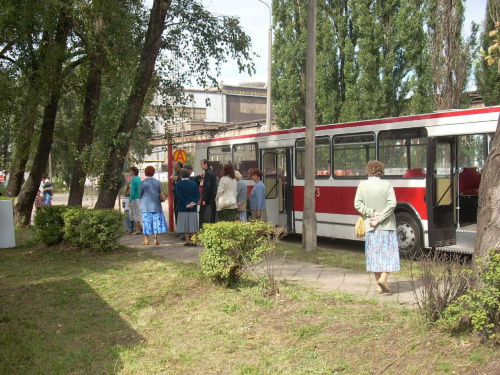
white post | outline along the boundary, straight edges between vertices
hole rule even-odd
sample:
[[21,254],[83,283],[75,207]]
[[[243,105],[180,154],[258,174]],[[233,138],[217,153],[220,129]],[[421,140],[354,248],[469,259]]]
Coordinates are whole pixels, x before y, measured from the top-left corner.
[[266,114],[266,131],[271,131],[271,114],[272,110],[271,99],[271,71],[272,65],[271,67],[272,61],[272,28],[270,23],[268,35],[268,50],[267,83],[267,91]]
[[268,132],[271,131],[271,113],[272,109],[271,96],[271,79],[272,57],[272,11],[268,4],[261,0],[257,0],[264,4],[268,7],[270,20],[268,36],[268,53],[267,76],[267,91],[266,114],[266,125],[264,131]]
[[13,200],[2,200],[0,203],[0,248],[11,248],[16,246],[15,243],[14,218],[13,211]]

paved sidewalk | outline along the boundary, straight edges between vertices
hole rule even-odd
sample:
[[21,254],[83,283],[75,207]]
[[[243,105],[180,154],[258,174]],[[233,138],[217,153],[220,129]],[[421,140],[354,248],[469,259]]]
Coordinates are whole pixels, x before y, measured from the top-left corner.
[[[379,294],[375,292],[376,285],[373,273],[363,272],[358,272],[347,269],[335,267],[326,267],[316,264],[305,262],[289,260],[285,260],[281,272],[281,278],[287,282],[311,284],[319,289],[327,291],[344,291],[352,294],[361,295],[367,298],[377,298],[383,301],[393,301],[409,307],[415,306],[415,298],[411,282],[394,274],[390,276],[389,283],[392,290],[392,294]],[[159,246],[150,245],[146,246],[140,244],[145,240],[143,235],[126,235],[119,241],[123,244],[132,247],[146,249],[166,258],[185,262],[192,262],[199,263],[199,256],[204,247],[185,247],[177,234],[159,234]],[[263,266],[256,265],[255,273],[263,272]]]

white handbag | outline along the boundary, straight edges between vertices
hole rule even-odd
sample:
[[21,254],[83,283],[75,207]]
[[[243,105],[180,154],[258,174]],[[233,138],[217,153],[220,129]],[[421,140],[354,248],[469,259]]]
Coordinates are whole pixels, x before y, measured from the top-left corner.
[[219,197],[217,203],[217,208],[222,209],[224,209],[235,205],[236,203],[236,198],[233,194],[229,193],[230,194],[224,194]]

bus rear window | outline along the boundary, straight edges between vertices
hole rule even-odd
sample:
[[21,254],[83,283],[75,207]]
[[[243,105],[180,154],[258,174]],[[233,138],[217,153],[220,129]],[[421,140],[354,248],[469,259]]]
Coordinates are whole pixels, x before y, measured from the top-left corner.
[[333,151],[334,173],[334,177],[338,178],[347,177],[366,176],[366,163],[370,160],[375,160],[375,134],[360,134],[358,135],[349,135],[335,136],[333,140]]

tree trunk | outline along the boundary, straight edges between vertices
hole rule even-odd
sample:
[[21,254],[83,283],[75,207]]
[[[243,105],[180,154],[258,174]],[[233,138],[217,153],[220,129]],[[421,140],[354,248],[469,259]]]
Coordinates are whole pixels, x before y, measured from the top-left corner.
[[[84,104],[82,122],[80,126],[76,156],[81,156],[85,149],[93,143],[95,124],[99,107],[101,88],[101,81],[104,62],[104,55],[102,49],[102,43],[97,43],[98,52],[91,55],[90,67],[87,79],[85,100]],[[72,177],[68,201],[68,206],[81,206],[82,204],[87,173],[83,169],[82,161],[77,157],[73,166]],[[96,27],[102,27],[102,20],[100,17],[96,22]]]
[[315,92],[316,70],[316,0],[308,0],[307,28],[307,44],[306,67],[306,123],[305,146],[305,178],[304,201],[302,235],[302,249],[308,252],[315,250],[317,243],[317,221],[315,211],[315,179],[316,175],[315,160]]
[[103,175],[98,197],[95,208],[114,208],[116,197],[120,188],[123,177],[122,172],[126,156],[129,150],[131,138],[138,122],[140,114],[153,72],[157,56],[159,52],[162,42],[162,34],[165,26],[164,23],[166,15],[170,7],[171,0],[154,0],[140,62],[135,74],[134,82],[123,117],[115,138],[116,142],[112,149]]
[[66,45],[71,23],[67,13],[68,2],[64,2],[60,13],[53,47],[50,50],[52,59],[49,63],[48,74],[49,74],[48,81],[52,83],[48,100],[45,106],[41,130],[41,135],[38,144],[30,174],[19,195],[15,208],[15,215],[18,223],[27,226],[30,222],[33,205],[43,174],[47,166],[52,143],[58,105],[61,93],[62,83],[62,69],[66,56]]
[[475,274],[476,288],[481,287],[481,281],[479,277],[480,269],[478,269],[476,260],[481,259],[487,259],[487,250],[491,248],[500,249],[500,220],[500,181],[499,177],[500,171],[500,116],[499,118],[496,133],[493,142],[492,149],[487,159],[483,168],[479,190],[479,201],[477,227],[477,236],[475,250],[473,256],[473,262]]
[[9,180],[5,191],[5,195],[11,197],[17,196],[21,190],[22,184],[24,180],[25,169],[29,159],[31,144],[35,126],[38,116],[39,95],[36,76],[39,74],[32,73],[33,78],[29,80],[29,86],[24,103],[24,111],[22,121],[21,129],[16,130],[15,143],[15,149],[9,174]]

